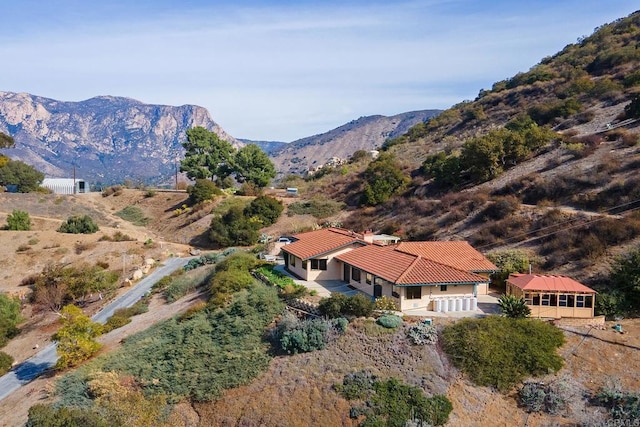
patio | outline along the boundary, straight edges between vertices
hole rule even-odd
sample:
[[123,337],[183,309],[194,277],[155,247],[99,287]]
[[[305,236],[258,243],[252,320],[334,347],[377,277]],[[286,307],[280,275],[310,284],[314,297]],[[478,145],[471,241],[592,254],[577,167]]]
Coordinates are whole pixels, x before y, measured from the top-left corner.
[[[499,297],[498,293],[491,293],[488,295],[478,295],[477,311],[465,311],[439,312],[422,309],[405,310],[404,314],[413,316],[428,317],[462,318],[465,317],[483,317],[492,314],[500,314],[497,302]],[[344,281],[336,280],[307,281],[298,279],[285,270],[283,265],[277,265],[275,269],[292,278],[298,284],[304,286],[311,291],[316,291],[317,295],[321,297],[329,297],[332,293],[336,292],[351,296],[360,293],[370,298],[371,295],[348,286]]]

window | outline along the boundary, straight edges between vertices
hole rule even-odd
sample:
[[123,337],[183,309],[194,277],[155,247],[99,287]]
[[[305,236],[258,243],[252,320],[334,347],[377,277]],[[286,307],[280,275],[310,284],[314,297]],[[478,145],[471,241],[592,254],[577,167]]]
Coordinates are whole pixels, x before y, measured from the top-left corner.
[[541,305],[545,306],[549,306],[550,304],[550,295],[548,294],[542,294],[541,297]]
[[371,285],[373,281],[373,277],[372,274],[368,273],[367,272],[365,277],[366,279],[366,283],[370,285]]
[[567,295],[567,307],[573,307],[575,306],[574,302],[575,298],[574,295]]
[[568,302],[568,295],[559,295],[559,303],[558,305],[562,307],[567,307]]
[[440,291],[442,292],[446,292],[448,287],[447,285],[441,285],[440,287]]
[[525,293],[524,296],[525,303],[528,305],[532,305],[533,303],[532,294],[530,293]]
[[577,295],[576,298],[576,305],[574,305],[578,308],[584,308],[585,306],[585,296],[583,295]]
[[361,280],[361,270],[356,268],[352,268],[352,280],[358,282],[362,281]]
[[585,297],[585,307],[588,308],[593,308],[593,296],[589,295],[588,295],[586,296]]
[[551,294],[550,297],[550,305],[553,306],[557,306],[557,294]]
[[411,287],[406,287],[406,298],[409,299],[420,299],[421,297],[421,293],[422,287],[418,286],[409,286]]
[[296,263],[296,258],[295,256],[291,256],[290,262],[292,267],[295,267]]
[[302,262],[302,268],[303,270],[307,270],[307,262],[308,261],[304,260]]
[[536,305],[536,306],[540,305],[540,295],[538,294],[533,294],[533,300],[532,305]]
[[327,270],[327,259],[311,259],[311,269],[314,270]]

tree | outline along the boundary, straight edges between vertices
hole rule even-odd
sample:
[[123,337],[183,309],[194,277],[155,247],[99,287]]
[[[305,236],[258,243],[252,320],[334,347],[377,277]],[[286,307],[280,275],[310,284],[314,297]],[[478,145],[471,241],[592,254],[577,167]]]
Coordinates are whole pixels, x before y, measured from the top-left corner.
[[0,169],[0,185],[17,185],[19,193],[26,193],[36,191],[44,179],[44,175],[31,166],[24,163],[25,162],[11,160],[9,159]]
[[363,204],[374,206],[386,201],[392,196],[403,190],[409,182],[409,178],[404,174],[395,158],[389,152],[383,152],[375,161],[371,162],[364,172],[364,178],[365,182],[362,200]]
[[13,210],[12,213],[7,216],[7,225],[5,228],[6,230],[19,231],[29,231],[31,228],[31,223],[29,214],[27,212],[18,210]]
[[17,325],[23,320],[20,314],[20,309],[21,305],[19,299],[11,297],[3,293],[0,293],[0,347],[3,347],[7,343],[9,339],[17,335],[19,331],[18,330]]
[[259,236],[258,232],[261,226],[260,220],[245,217],[243,208],[237,206],[233,206],[223,215],[212,219],[208,236],[210,241],[220,247],[225,247],[237,245],[244,246],[252,245],[257,242]]
[[11,148],[15,145],[15,141],[13,137],[2,132],[0,132],[0,149],[7,148]]
[[514,295],[502,295],[498,301],[498,305],[502,313],[505,317],[514,318],[514,319],[527,317],[531,314],[531,310],[526,304],[525,300],[521,297],[517,297]]
[[640,312],[640,247],[635,248],[624,256],[619,258],[613,263],[609,279],[611,289],[613,294],[620,294],[618,300],[620,304],[620,312],[635,313]]
[[94,339],[102,334],[102,324],[92,321],[88,316],[84,315],[81,309],[73,305],[66,305],[61,312],[61,318],[62,326],[51,338],[58,342],[57,351],[59,358],[56,364],[56,368],[61,369],[75,366],[89,358],[99,350],[102,346]]
[[263,195],[256,198],[244,209],[245,215],[250,218],[255,217],[261,221],[264,228],[275,223],[278,219],[284,208],[282,202],[270,196]]
[[265,152],[255,144],[248,144],[240,149],[234,156],[232,168],[238,182],[242,183],[247,182],[252,183],[258,187],[262,188],[266,187],[269,183],[276,175],[275,167]]
[[191,179],[205,179],[210,178],[212,181],[216,177],[223,179],[231,173],[229,166],[235,150],[231,144],[219,138],[218,135],[202,127],[197,127],[187,130],[187,141],[183,142],[182,144],[186,151],[184,160],[181,161],[180,171],[187,172],[187,176]]
[[492,286],[504,290],[506,281],[511,273],[524,273],[528,271],[530,264],[534,261],[528,252],[520,250],[506,250],[487,254],[487,258],[497,266],[501,270],[498,272],[493,274],[491,278]]

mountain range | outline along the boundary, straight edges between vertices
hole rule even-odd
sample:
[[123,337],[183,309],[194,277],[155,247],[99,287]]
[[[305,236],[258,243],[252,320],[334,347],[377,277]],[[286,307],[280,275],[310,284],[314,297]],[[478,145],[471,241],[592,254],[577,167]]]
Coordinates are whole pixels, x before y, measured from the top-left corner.
[[32,165],[49,177],[70,177],[76,171],[77,176],[93,184],[111,184],[130,180],[135,183],[161,184],[174,175],[178,162],[183,156],[182,144],[187,129],[200,126],[214,132],[237,148],[249,143],[256,143],[270,155],[280,175],[291,173],[305,174],[310,167],[321,165],[332,157],[348,158],[354,151],[361,149],[370,150],[380,146],[386,138],[404,133],[408,128],[437,114],[438,109],[405,113],[390,117],[378,116],[363,117],[326,133],[295,141],[291,143],[241,140],[233,137],[214,121],[206,109],[194,105],[172,106],[146,104],[130,98],[107,96],[100,96],[78,102],[66,102],[25,93],[0,92],[0,131],[13,136],[16,142],[15,147],[4,152],[11,157]]

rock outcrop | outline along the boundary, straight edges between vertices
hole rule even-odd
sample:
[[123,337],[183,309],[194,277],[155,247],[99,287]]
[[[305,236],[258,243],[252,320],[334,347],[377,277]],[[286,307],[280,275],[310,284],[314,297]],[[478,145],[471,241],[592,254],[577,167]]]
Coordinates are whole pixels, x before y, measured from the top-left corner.
[[181,143],[185,140],[187,129],[197,126],[206,127],[239,148],[242,144],[227,133],[213,121],[206,109],[192,105],[175,106],[153,105],[122,97],[101,96],[78,102],[64,102],[25,93],[0,92],[0,131],[12,135],[16,142],[15,148],[5,151],[10,157],[33,165],[50,177],[71,177],[75,165],[77,175],[94,184],[120,183],[127,179],[137,183],[159,183],[175,174],[176,160],[184,155]]

